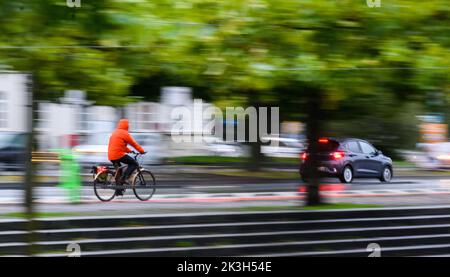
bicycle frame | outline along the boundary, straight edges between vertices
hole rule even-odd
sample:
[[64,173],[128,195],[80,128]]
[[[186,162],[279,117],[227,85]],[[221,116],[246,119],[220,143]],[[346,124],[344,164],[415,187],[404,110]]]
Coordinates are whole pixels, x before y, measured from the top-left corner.
[[[133,156],[134,155],[133,159],[137,162],[138,165],[136,170],[132,173],[138,174],[139,177],[140,175],[141,181],[142,182],[146,183],[144,182],[146,181],[142,179],[142,173],[141,173],[144,168],[141,165],[138,159],[139,156],[143,154],[132,152]],[[116,184],[119,177],[120,179],[119,171],[122,175],[124,173],[120,172],[120,166],[115,166],[114,175],[114,179],[116,182]],[[99,175],[95,176],[98,177],[98,176]],[[125,186],[124,186],[125,188],[127,187]],[[103,173],[105,172],[104,170]],[[124,171],[123,169],[122,171]]]
[[[132,152],[135,154],[131,157],[137,162],[137,167],[135,171],[133,171],[131,184],[118,184],[117,180],[125,167],[120,166],[116,163],[113,170],[110,166],[100,166],[92,168],[95,175],[94,182],[94,190],[97,197],[102,201],[110,201],[116,196],[114,194],[105,198],[98,195],[98,188],[102,189],[102,183],[101,176],[110,176],[110,181],[106,181],[103,188],[115,190],[119,190],[123,191],[118,195],[123,195],[126,189],[132,189],[135,195],[138,199],[142,201],[146,201],[150,199],[153,195],[155,191],[155,186],[156,182],[153,174],[142,166],[138,158],[141,154]],[[148,188],[151,193],[144,196],[146,194],[141,194],[140,190]],[[146,180],[147,176],[150,177],[150,180]],[[100,179],[100,184],[96,182]],[[120,168],[124,168],[121,171]]]

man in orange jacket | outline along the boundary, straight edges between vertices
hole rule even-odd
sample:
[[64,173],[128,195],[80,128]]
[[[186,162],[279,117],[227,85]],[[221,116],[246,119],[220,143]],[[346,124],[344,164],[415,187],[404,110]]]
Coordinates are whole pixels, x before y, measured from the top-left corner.
[[[127,155],[129,153],[134,152],[126,146],[130,145],[142,154],[146,152],[134,139],[128,132],[129,128],[129,121],[126,119],[121,119],[118,124],[117,128],[112,134],[109,141],[108,152],[108,158],[115,166],[119,166],[123,163],[128,165],[127,169],[122,175],[120,180],[120,184],[126,183],[126,181],[138,166],[138,163],[134,159]],[[120,191],[117,192],[120,194]]]

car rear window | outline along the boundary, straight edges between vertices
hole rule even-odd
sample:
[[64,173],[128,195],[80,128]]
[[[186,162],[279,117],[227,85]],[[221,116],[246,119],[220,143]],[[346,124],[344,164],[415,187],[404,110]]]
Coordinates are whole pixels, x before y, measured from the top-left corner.
[[347,143],[347,149],[352,152],[357,153],[361,153],[361,150],[360,149],[357,141],[350,141],[348,142]]
[[339,142],[338,142],[334,140],[327,140],[329,141],[325,143],[323,142],[319,142],[318,146],[318,150],[321,152],[327,152],[337,150],[337,149],[339,146]]

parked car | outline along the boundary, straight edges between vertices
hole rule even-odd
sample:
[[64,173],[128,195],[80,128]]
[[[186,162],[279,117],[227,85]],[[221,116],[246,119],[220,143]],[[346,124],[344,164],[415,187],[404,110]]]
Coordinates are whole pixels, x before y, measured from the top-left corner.
[[[393,177],[393,167],[391,158],[384,155],[367,141],[352,138],[344,139],[320,138],[318,144],[318,152],[316,157],[319,165],[317,169],[321,176],[335,177],[339,178],[342,183],[351,183],[354,178],[377,178],[384,182],[389,182]],[[311,174],[312,170],[310,153],[306,151],[301,154],[301,159],[300,172],[302,179],[306,181]]]
[[[83,167],[89,167],[100,164],[111,164],[107,157],[109,138],[111,134],[107,133],[98,133],[90,135],[86,138],[85,142],[73,148],[74,153],[77,155],[77,159]],[[144,148],[147,153],[146,155],[142,156],[141,164],[150,164],[159,163],[164,156],[166,151],[162,137],[162,135],[157,133],[133,133],[131,134],[140,145]]]
[[24,168],[26,149],[26,134],[22,133],[0,132],[0,170],[16,170]]
[[205,148],[209,154],[213,156],[232,157],[242,157],[246,155],[245,147],[243,147],[240,143],[234,142],[228,142],[220,140],[217,141],[212,143],[206,143]]
[[269,157],[277,157],[294,158],[298,157],[300,152],[304,151],[305,145],[302,141],[298,140],[299,139],[291,138],[280,137],[278,138],[262,138],[265,140],[275,140],[278,142],[278,146],[266,145],[261,146],[261,153]]
[[441,169],[450,169],[450,142],[441,142],[439,143],[434,143],[420,144],[419,147],[422,151],[410,156],[409,160],[413,161],[420,167],[436,170]]

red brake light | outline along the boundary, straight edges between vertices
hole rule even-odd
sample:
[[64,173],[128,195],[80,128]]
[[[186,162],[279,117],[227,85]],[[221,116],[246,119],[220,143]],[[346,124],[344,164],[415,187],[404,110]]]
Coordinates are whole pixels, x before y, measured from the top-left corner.
[[330,141],[326,138],[321,138],[317,141],[319,141],[319,143],[327,143]]
[[303,152],[301,155],[301,159],[304,161],[307,159],[308,155],[306,152]]
[[331,154],[333,158],[333,159],[337,160],[342,159],[345,155],[345,153],[343,152],[335,152],[331,153]]

